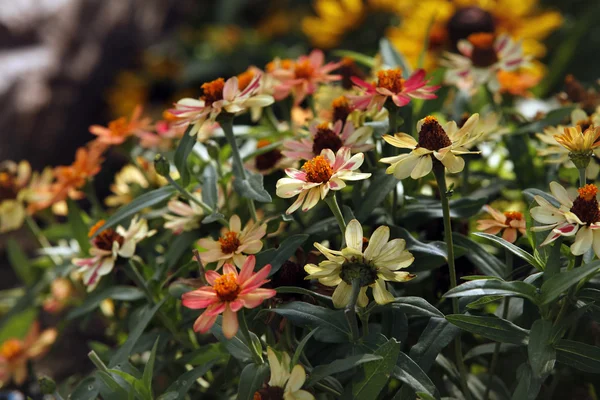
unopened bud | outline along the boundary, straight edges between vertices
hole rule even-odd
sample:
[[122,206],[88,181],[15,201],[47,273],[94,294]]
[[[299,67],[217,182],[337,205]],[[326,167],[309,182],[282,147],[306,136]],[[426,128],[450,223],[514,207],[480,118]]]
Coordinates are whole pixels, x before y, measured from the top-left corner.
[[38,381],[42,394],[50,395],[55,393],[56,389],[56,384],[54,380],[46,376],[41,376]]
[[170,176],[170,165],[168,161],[165,157],[160,154],[157,154],[154,159],[154,166],[157,173],[161,176],[166,177]]

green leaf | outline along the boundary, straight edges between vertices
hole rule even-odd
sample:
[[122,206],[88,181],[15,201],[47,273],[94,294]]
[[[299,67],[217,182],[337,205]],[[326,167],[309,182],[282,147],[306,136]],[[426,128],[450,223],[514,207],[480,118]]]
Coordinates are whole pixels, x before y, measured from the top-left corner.
[[148,393],[152,393],[152,380],[156,355],[157,348],[158,346],[159,338],[157,338],[152,349],[151,354],[144,369],[142,381]]
[[517,256],[521,258],[537,269],[542,271],[544,268],[532,255],[509,242],[498,236],[485,233],[479,232],[473,234],[490,240],[499,244]]
[[391,229],[393,235],[403,239],[406,241],[406,249],[410,251],[415,257],[415,261],[410,267],[412,271],[435,269],[447,263],[447,253],[445,243],[441,242],[437,242],[425,243],[415,239],[409,231],[403,228],[396,226],[392,226]]
[[444,314],[439,311],[436,307],[432,305],[424,299],[420,297],[410,296],[403,297],[399,297],[395,298],[393,302],[389,303],[393,309],[397,309],[407,314],[412,315],[419,315],[431,317],[437,317],[444,318]]
[[116,300],[129,301],[134,301],[144,297],[144,293],[136,287],[130,286],[112,286],[102,290],[97,290],[87,297],[83,303],[78,307],[70,311],[67,315],[67,320],[73,319],[87,314],[97,308],[102,301],[107,298],[111,298]]
[[361,53],[348,50],[333,50],[332,54],[339,57],[347,57],[369,68],[373,68],[375,64],[375,58],[365,55]]
[[545,127],[557,125],[563,122],[567,118],[568,118],[575,107],[573,106],[565,107],[553,110],[547,113],[545,117],[541,119],[531,123],[525,125],[515,130],[512,135],[527,133],[534,133],[541,132]]
[[118,400],[126,400],[130,399],[129,395],[129,391],[122,387],[111,375],[106,372],[102,371],[97,371],[96,375],[98,379],[96,382],[99,388],[103,398],[108,398]]
[[528,331],[516,325],[509,321],[497,317],[477,316],[456,314],[446,316],[446,319],[451,323],[466,331],[473,333],[498,342],[517,344],[528,344]]
[[326,303],[333,308],[333,303],[331,297],[303,288],[299,287],[284,286],[280,286],[275,289],[278,293],[290,293],[306,295],[319,300],[320,301]]
[[268,191],[264,190],[263,179],[263,175],[246,171],[247,178],[243,179],[236,177],[233,181],[234,188],[239,195],[243,197],[261,202],[270,203],[272,199]]
[[68,209],[68,213],[67,217],[71,232],[72,235],[77,241],[83,254],[88,254],[90,247],[90,242],[88,236],[88,228],[82,217],[83,211],[79,207],[76,202],[69,198],[68,197],[67,203]]
[[447,298],[471,296],[488,296],[492,295],[503,296],[514,296],[526,298],[535,303],[538,301],[537,296],[537,288],[530,284],[519,281],[513,281],[507,282],[494,279],[481,279],[466,282],[450,290],[443,296]]
[[439,399],[439,394],[436,387],[424,371],[419,366],[416,362],[403,352],[400,351],[396,365],[393,371],[393,376],[408,385],[417,393],[424,393],[434,398]]
[[405,58],[395,47],[388,39],[382,38],[379,43],[379,50],[384,64],[389,68],[393,68],[400,67],[403,72],[403,76],[406,80],[412,73],[412,69],[409,64]]
[[[494,354],[496,343],[487,343],[485,344],[479,345],[471,348],[464,356],[464,360],[470,359],[472,358],[490,354]],[[518,348],[519,346],[507,343],[502,343],[500,346],[500,353],[502,353]]]
[[326,377],[349,370],[364,363],[376,361],[384,359],[381,355],[367,354],[362,354],[348,357],[343,359],[336,360],[328,364],[318,366],[313,369],[305,385],[306,388],[314,386],[317,382]]
[[484,296],[475,301],[468,304],[466,305],[467,309],[479,309],[484,307],[489,304],[497,301],[503,297],[504,296],[500,296],[494,295],[496,296]]
[[553,325],[551,321],[539,319],[532,324],[528,346],[528,352],[529,362],[533,375],[538,378],[544,378],[552,372],[556,359],[556,352],[550,343]]
[[269,375],[269,366],[265,364],[258,365],[254,364],[248,364],[243,369],[240,377],[238,389],[237,400],[252,400],[255,392],[261,387],[263,383]]
[[314,338],[320,341],[330,343],[338,343],[348,341],[350,333],[348,325],[342,310],[333,310],[303,302],[292,302],[281,306],[275,309],[267,310],[285,317],[297,326],[307,326],[312,328],[321,327],[321,328]]
[[568,365],[582,371],[596,374],[600,373],[600,347],[594,346],[587,344],[570,340],[561,340],[555,345],[557,361]]
[[453,233],[453,243],[468,250],[465,255],[478,269],[480,271],[486,275],[502,278],[505,276],[505,265],[497,258],[484,249],[480,244],[473,241],[467,237],[457,233]]
[[593,262],[574,269],[557,274],[542,284],[540,296],[540,304],[543,305],[547,304],[559,298],[563,294],[572,286],[591,275],[596,273],[600,267],[600,261],[595,261]]
[[70,400],[97,400],[99,393],[98,385],[94,376],[90,376],[80,381],[78,385],[73,389],[68,398]]
[[379,206],[382,202],[395,187],[398,183],[398,180],[392,175],[384,174],[380,174],[372,177],[370,181],[369,191],[368,189],[359,207],[355,214],[357,219],[362,222],[368,217],[369,217],[375,208]]
[[516,372],[516,376],[517,376],[519,380],[516,388],[512,396],[512,400],[535,400],[539,392],[541,385],[541,380],[535,377],[530,367],[527,363],[524,363],[519,366]]
[[140,318],[135,327],[129,334],[127,339],[124,344],[120,347],[110,360],[108,364],[109,368],[113,368],[118,364],[127,361],[136,343],[156,313],[165,301],[167,299],[165,298],[151,308],[151,304],[145,305],[140,314]]
[[298,345],[291,360],[290,365],[295,365],[299,363],[300,356],[301,356],[304,349],[304,348],[312,336],[316,333],[317,333],[320,328],[317,327],[308,333],[302,340]]
[[208,163],[203,171],[202,198],[205,203],[209,206],[214,209],[217,207],[218,196],[217,181],[217,173],[212,163]]
[[6,247],[7,257],[10,264],[15,273],[24,284],[28,286],[32,285],[36,280],[37,274],[26,255],[22,250],[17,241],[12,238],[9,238],[6,243]]
[[[252,352],[250,348],[251,344],[247,343],[240,330],[236,334],[233,338],[229,339],[225,337],[222,331],[222,318],[220,315],[210,331],[220,343],[222,343],[230,354],[241,362],[247,362],[252,360]],[[256,336],[254,333],[250,332],[250,334]]]
[[367,363],[362,367],[364,375],[361,379],[353,379],[351,386],[347,388],[349,392],[351,388],[352,398],[355,400],[371,400],[377,397],[386,384],[396,364],[400,350],[400,343],[394,339],[390,339],[389,341],[381,346],[375,351],[374,355],[382,357],[382,360],[372,361]]
[[2,343],[8,339],[13,338],[25,338],[37,317],[38,313],[37,308],[33,307],[12,316],[0,330],[0,343]]
[[96,237],[99,233],[108,228],[113,227],[142,210],[148,207],[151,207],[160,203],[170,198],[176,190],[173,186],[169,185],[164,187],[150,191],[138,197],[130,203],[118,209],[95,233],[92,237]]
[[[425,221],[437,218],[442,219],[443,213],[439,200],[424,198],[417,198],[415,202],[410,203],[403,208],[402,220],[412,224],[421,225]],[[451,210],[450,214],[452,218],[469,218],[477,214],[481,211],[481,207],[487,203],[488,197],[464,197],[449,202]]]
[[[187,393],[197,380],[208,372],[216,363],[219,359],[215,359],[184,373],[174,382],[170,385],[163,395],[161,395],[157,400],[165,400],[169,399],[173,400],[186,398],[185,397]],[[175,397],[171,396],[175,395]]]
[[298,248],[308,239],[309,235],[305,234],[299,234],[290,236],[284,240],[274,252],[267,253],[266,256],[261,256],[264,252],[257,255],[256,266],[263,266],[267,264],[271,264],[271,271],[269,276],[273,276],[290,257],[294,255]]
[[189,130],[190,132],[192,126],[190,126],[183,135],[175,152],[174,159],[174,163],[180,175],[182,184],[185,188],[189,183],[190,179],[190,175],[187,163],[187,160],[196,142],[196,136],[189,135]]

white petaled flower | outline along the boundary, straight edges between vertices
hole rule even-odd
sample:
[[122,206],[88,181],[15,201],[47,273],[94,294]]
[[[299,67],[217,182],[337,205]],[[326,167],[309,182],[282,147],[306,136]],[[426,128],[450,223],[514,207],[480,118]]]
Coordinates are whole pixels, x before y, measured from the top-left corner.
[[493,93],[500,91],[500,84],[497,77],[498,71],[513,71],[528,64],[528,59],[524,56],[521,42],[515,42],[508,35],[504,34],[497,36],[491,33],[473,33],[466,39],[460,40],[457,45],[460,54],[445,53],[446,58],[442,64],[448,68],[445,77],[446,82],[466,91],[475,90],[486,83]]
[[374,300],[379,304],[384,304],[394,301],[392,294],[387,290],[386,281],[405,282],[414,278],[414,274],[399,270],[410,266],[414,260],[413,255],[405,249],[405,240],[399,239],[389,240],[390,234],[389,226],[381,226],[375,230],[368,241],[368,246],[363,251],[363,230],[361,225],[357,220],[353,220],[346,226],[345,237],[347,247],[340,251],[332,250],[318,243],[314,243],[315,247],[328,259],[316,265],[308,263],[304,268],[309,275],[305,279],[318,279],[321,284],[328,286],[336,286],[332,299],[335,307],[341,308],[349,303],[352,292],[352,280],[358,279],[361,287],[357,303],[361,307],[368,305],[368,298],[366,292],[368,287],[372,287]]
[[[164,227],[173,231],[173,233],[178,234],[198,228],[204,214],[204,210],[196,202],[192,201],[186,203],[176,199],[168,201],[167,207],[170,213],[163,216],[166,221]],[[200,192],[191,194],[198,200],[202,200]]]
[[596,197],[598,189],[595,185],[590,184],[578,189],[578,195],[574,200],[570,197],[565,188],[556,182],[550,182],[550,190],[553,196],[559,204],[558,208],[541,196],[536,195],[535,199],[539,206],[533,207],[531,211],[532,219],[545,225],[532,227],[532,231],[541,231],[552,230],[541,245],[547,245],[562,236],[567,237],[575,236],[574,242],[571,246],[571,252],[575,255],[582,255],[592,248],[600,259],[600,208]]
[[210,82],[202,84],[203,93],[199,99],[187,98],[182,99],[177,102],[174,109],[168,111],[180,120],[177,124],[182,125],[193,124],[189,134],[194,136],[200,129],[206,121],[214,122],[217,117],[222,113],[237,114],[255,107],[265,107],[272,104],[275,101],[271,95],[263,94],[258,94],[262,75],[261,73],[256,73],[252,79],[243,90],[240,90],[238,77],[232,77],[225,81],[222,77]]
[[291,361],[290,356],[286,353],[281,353],[280,357],[268,346],[267,353],[270,370],[270,378],[267,387],[263,388],[256,392],[254,398],[265,399],[302,400],[315,400],[314,396],[310,392],[301,389],[305,382],[306,378],[306,373],[304,367],[299,364],[294,365],[290,373]]
[[279,179],[276,185],[276,192],[279,197],[285,198],[298,197],[294,203],[287,209],[286,213],[291,214],[302,206],[302,211],[307,211],[315,206],[320,199],[325,199],[330,190],[340,190],[346,186],[345,180],[352,181],[368,179],[372,174],[355,171],[363,164],[364,156],[361,152],[352,156],[350,148],[342,146],[335,155],[331,149],[323,149],[321,154],[307,161],[300,170],[289,168],[284,171],[289,177]]
[[[101,231],[96,237],[91,240],[91,247],[88,253],[93,257],[85,258],[76,258],[72,260],[75,265],[80,267],[78,272],[82,273],[84,284],[88,287],[88,291],[93,290],[97,285],[101,277],[109,274],[112,270],[118,257],[129,258],[134,256],[137,244],[142,240],[155,234],[155,230],[149,231],[146,219],[140,219],[136,216],[132,220],[128,229],[119,226],[115,229],[107,228]],[[105,221],[101,220],[92,227],[89,232],[90,238],[104,225]]]
[[442,163],[450,173],[457,173],[463,170],[465,163],[461,156],[465,154],[475,154],[479,152],[468,151],[468,148],[473,141],[477,140],[481,132],[474,131],[479,119],[478,114],[472,114],[459,130],[455,121],[450,121],[441,126],[435,117],[429,116],[419,121],[416,127],[419,133],[418,140],[405,133],[398,133],[393,136],[387,135],[383,136],[384,141],[396,147],[408,149],[412,152],[380,159],[381,162],[390,164],[385,173],[392,174],[398,179],[404,179],[408,177],[418,179],[429,174],[432,170],[434,160]]

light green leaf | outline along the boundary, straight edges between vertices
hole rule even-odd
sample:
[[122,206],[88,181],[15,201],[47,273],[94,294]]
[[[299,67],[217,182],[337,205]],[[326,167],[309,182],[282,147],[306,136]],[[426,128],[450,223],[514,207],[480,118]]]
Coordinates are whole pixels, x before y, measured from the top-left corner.
[[477,316],[457,314],[445,316],[449,322],[464,330],[498,342],[518,344],[528,344],[528,331],[516,325],[509,321],[497,317]]
[[2,343],[8,339],[13,338],[18,338],[22,339],[26,337],[32,325],[37,317],[38,313],[37,308],[33,307],[12,316],[2,328],[0,328],[0,343]]
[[539,319],[532,324],[528,346],[528,352],[529,362],[533,375],[538,378],[543,378],[552,372],[556,359],[556,352],[550,342],[553,325],[551,321]]
[[559,298],[563,294],[572,286],[578,283],[582,280],[597,272],[600,267],[600,261],[595,261],[593,262],[574,269],[557,274],[542,284],[539,300],[541,305],[547,304]]
[[375,64],[375,58],[356,52],[348,50],[333,50],[332,54],[339,57],[347,57],[369,68],[373,68]]
[[383,357],[381,360],[373,361],[366,363],[363,367],[364,376],[360,379],[353,380],[351,386],[351,392],[354,400],[371,400],[377,397],[386,384],[396,364],[400,350],[400,343],[394,339],[390,339],[389,341],[378,348],[374,355]]
[[196,142],[196,136],[190,136],[189,132],[193,126],[190,125],[182,137],[175,152],[174,159],[174,163],[180,175],[182,184],[184,187],[188,185],[190,180],[190,175],[187,163],[187,160]]
[[502,298],[504,297],[502,296],[495,295],[493,296],[484,296],[475,301],[468,304],[466,305],[467,309],[479,309],[484,307],[489,304],[497,301]]
[[384,358],[380,355],[368,354],[363,354],[361,355],[352,356],[342,359],[336,360],[328,364],[318,366],[313,369],[305,385],[308,388],[314,386],[317,382],[326,377],[342,372],[346,371],[364,363],[381,360]]
[[123,388],[111,375],[106,372],[102,371],[98,371],[96,374],[97,378],[98,378],[96,382],[103,397],[118,400],[129,400],[130,398],[129,393],[131,388]]
[[600,371],[600,347],[595,346],[571,340],[561,340],[555,345],[557,361],[566,364],[582,371],[598,374]]
[[252,400],[255,392],[261,387],[263,383],[269,375],[269,368],[268,364],[263,364],[259,365],[253,364],[248,364],[242,371],[239,382],[237,400]]
[[243,197],[261,202],[270,203],[272,199],[268,191],[264,190],[263,179],[263,175],[246,171],[247,178],[243,179],[237,176],[233,181],[234,188],[239,195]]
[[157,338],[152,349],[150,357],[144,369],[142,381],[148,393],[152,393],[152,379],[153,375],[156,356],[157,347],[158,347],[159,338]]

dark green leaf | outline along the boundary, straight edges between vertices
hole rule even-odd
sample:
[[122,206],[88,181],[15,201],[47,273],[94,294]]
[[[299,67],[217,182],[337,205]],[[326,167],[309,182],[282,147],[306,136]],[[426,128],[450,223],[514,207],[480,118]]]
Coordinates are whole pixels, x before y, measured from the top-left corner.
[[76,202],[69,198],[67,201],[68,211],[68,222],[71,229],[71,234],[77,241],[83,254],[88,254],[90,243],[88,235],[88,228],[82,217],[83,212],[78,206]]
[[265,364],[258,365],[254,364],[248,364],[242,371],[239,382],[237,400],[252,400],[255,392],[262,386],[269,374],[269,366]]
[[504,296],[499,296],[496,295],[492,296],[484,296],[475,301],[470,303],[466,306],[468,310],[469,309],[479,309],[484,307],[489,304],[497,301],[503,297]]
[[333,303],[332,302],[331,297],[312,291],[308,289],[297,287],[281,286],[276,288],[277,293],[291,293],[300,294],[312,297],[333,307]]
[[71,319],[86,315],[97,307],[104,299],[109,298],[125,301],[134,301],[144,297],[144,295],[142,291],[136,287],[130,286],[112,286],[102,290],[97,290],[87,297],[83,303],[78,307],[70,311],[67,315],[67,319]]
[[520,365],[516,372],[516,377],[517,375],[519,381],[515,390],[512,397],[512,400],[535,400],[539,392],[541,385],[541,380],[535,377],[529,365],[525,363]]
[[215,168],[212,163],[208,163],[203,171],[202,198],[205,203],[211,208],[215,209],[217,205],[218,196],[217,183],[217,174]]
[[309,388],[325,377],[346,371],[364,363],[381,360],[384,358],[380,355],[366,354],[351,356],[346,358],[337,360],[325,365],[320,365],[314,368],[310,375],[305,387]]
[[[158,400],[177,399],[184,399],[187,393],[197,380],[208,372],[218,360],[212,360],[185,373],[179,377],[176,381],[171,384],[162,396],[160,396]],[[172,397],[174,393],[177,397]]]
[[108,398],[118,400],[129,400],[129,390],[124,388],[109,374],[103,371],[99,371],[96,373],[97,379],[98,378],[96,382],[99,388],[103,398]]
[[438,399],[439,395],[437,389],[425,372],[421,369],[417,363],[404,353],[400,351],[396,365],[393,371],[393,376],[411,387],[414,391],[418,393],[422,392],[431,397]]
[[404,297],[398,297],[394,299],[394,302],[390,303],[392,307],[410,315],[419,315],[431,317],[438,317],[443,318],[444,316],[436,307],[432,305],[424,299],[420,297],[410,296],[406,296]]
[[71,393],[68,398],[70,400],[97,400],[99,393],[98,385],[94,376],[91,376],[86,378],[79,382],[79,383]]
[[196,136],[190,136],[189,132],[191,128],[191,124],[190,126],[183,135],[175,152],[174,159],[174,163],[180,175],[182,184],[184,187],[188,185],[190,180],[190,176],[188,167],[187,160],[196,142]]
[[557,360],[562,363],[569,365],[579,370],[596,374],[600,373],[600,347],[594,346],[587,344],[570,340],[561,340],[555,345]]
[[543,305],[547,304],[559,298],[563,294],[572,286],[591,275],[596,273],[600,267],[600,261],[596,261],[571,270],[562,272],[554,276],[542,284],[540,296],[540,304]]
[[221,213],[217,212],[214,212],[209,215],[203,218],[202,221],[203,224],[208,224],[219,220],[220,219],[224,219],[225,216]]
[[150,393],[152,393],[152,379],[153,375],[156,356],[157,347],[158,347],[159,338],[157,338],[152,349],[150,357],[147,362],[144,369],[143,376],[142,380],[146,390]]
[[364,221],[369,216],[370,216],[374,209],[380,205],[381,203],[396,186],[398,184],[398,180],[393,175],[383,174],[379,174],[371,178],[369,189],[363,199],[356,213],[356,218],[360,221]]
[[[496,343],[488,343],[480,345],[471,348],[464,356],[464,360],[465,360],[484,355],[493,354],[495,350]],[[519,346],[507,343],[502,343],[500,346],[500,353],[502,353],[518,348]]]
[[517,256],[521,258],[537,269],[542,271],[544,268],[532,255],[523,250],[511,243],[498,236],[485,233],[479,232],[474,235],[488,239],[499,244]]
[[466,282],[448,291],[444,296],[448,298],[454,297],[477,296],[488,296],[492,295],[505,296],[512,296],[523,297],[528,299],[535,303],[537,302],[536,286],[520,281],[513,281],[507,282],[494,279],[483,279],[481,280],[475,280]]
[[[262,252],[257,255],[257,266],[269,264],[271,265],[271,271],[269,276],[273,276],[281,267],[283,263],[293,256],[299,247],[308,239],[309,235],[305,234],[291,235],[283,241],[275,251],[269,254],[269,257],[261,257]],[[268,258],[267,260],[263,260],[263,258]]]
[[392,234],[396,237],[403,238],[406,242],[406,249],[410,251],[415,257],[415,261],[410,268],[413,271],[419,271],[433,269],[437,268],[447,263],[447,254],[445,242],[437,242],[425,243],[415,239],[409,231],[403,228],[396,226],[391,227]]
[[17,241],[12,238],[9,238],[6,243],[6,251],[9,262],[14,272],[25,285],[30,286],[35,282],[37,274],[26,255],[22,250]]
[[473,333],[498,342],[517,344],[527,344],[528,340],[528,331],[518,326],[507,320],[496,317],[478,316],[456,314],[446,316],[446,319],[451,323],[466,331]]
[[[418,200],[407,205],[403,208],[402,220],[405,220],[415,225],[421,225],[428,220],[437,218],[441,219],[443,215],[442,209],[439,201],[434,199],[418,198]],[[470,197],[464,197],[459,199],[450,201],[450,214],[452,218],[469,218],[475,215],[481,211],[481,207],[487,203],[487,197],[472,198]]]
[[552,126],[560,124],[567,118],[568,118],[575,107],[570,106],[553,110],[547,113],[545,117],[541,119],[523,126],[517,129],[512,133],[513,135],[525,133],[533,133],[540,132],[547,126]]
[[302,339],[302,340],[298,345],[291,360],[290,365],[295,365],[299,363],[299,360],[304,350],[304,348],[312,336],[316,333],[317,333],[320,328],[316,328],[312,330]]
[[[540,196],[549,202],[556,207],[560,207],[560,203],[551,195],[545,192],[538,189],[532,188],[528,189],[525,189],[523,192],[524,197],[528,200],[528,204],[529,203],[535,202],[534,201],[535,196]],[[533,203],[536,204],[538,203]]]
[[247,178],[243,179],[236,177],[233,181],[234,188],[239,195],[243,197],[261,202],[270,203],[272,199],[268,191],[264,190],[263,179],[263,175],[246,171]]
[[480,271],[486,275],[502,278],[505,276],[504,269],[505,271],[505,265],[497,258],[484,249],[481,245],[458,233],[453,233],[453,243],[468,250],[465,255],[478,269]]
[[360,379],[356,379],[352,381],[351,392],[354,400],[371,400],[377,397],[386,384],[396,364],[400,350],[400,343],[394,339],[390,339],[387,343],[378,348],[374,355],[382,357],[382,360],[373,361],[366,363],[363,367],[364,376]]
[[556,352],[550,342],[553,325],[551,321],[541,319],[537,319],[533,324],[530,331],[530,336],[528,346],[528,352],[529,362],[533,375],[538,378],[543,378],[552,372],[556,359]]
[[25,338],[38,315],[38,310],[34,307],[33,307],[12,316],[2,328],[0,328],[0,343],[2,343],[8,339],[13,338]]

